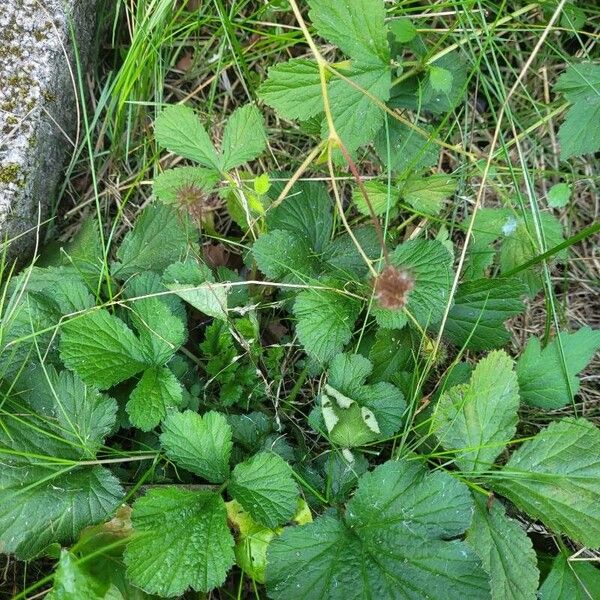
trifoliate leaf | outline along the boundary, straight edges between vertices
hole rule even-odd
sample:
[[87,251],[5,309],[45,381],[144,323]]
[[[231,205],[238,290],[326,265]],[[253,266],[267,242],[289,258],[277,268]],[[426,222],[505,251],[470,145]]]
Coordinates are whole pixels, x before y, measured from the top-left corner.
[[292,517],[296,511],[298,496],[298,491],[293,479],[291,467],[278,455],[270,452],[262,452],[235,466],[228,487],[228,493],[237,500],[255,521],[269,528],[273,528],[284,523]]
[[453,77],[452,72],[447,69],[432,64],[429,71],[429,79],[431,87],[436,91],[448,95],[452,89]]
[[310,289],[301,292],[297,295],[293,310],[295,316],[297,320],[296,329],[299,340],[307,352],[321,362],[327,362],[343,349],[344,345],[350,341],[360,307],[357,301],[334,291],[319,289]]
[[387,28],[385,22],[385,9],[383,1],[361,0],[350,0],[342,5],[334,0],[309,0],[310,9],[309,16],[319,35],[338,47],[346,54],[356,61],[366,64],[387,64],[389,60],[389,49],[387,39]]
[[591,548],[600,548],[600,431],[588,420],[567,418],[552,423],[533,438],[522,445],[511,457],[505,467],[490,479],[489,484],[494,490],[510,499],[515,505],[534,518],[538,518],[555,533],[562,533]]
[[569,561],[567,557],[561,553],[555,559],[551,570],[539,590],[539,600],[591,600],[600,597],[600,571],[591,562],[587,563],[581,560],[575,560]]
[[440,397],[433,416],[433,426],[437,437],[444,448],[457,451],[455,462],[464,472],[479,472],[488,470],[506,445],[515,434],[518,417],[519,400],[517,378],[513,368],[513,360],[503,351],[494,351],[479,362],[473,372],[469,383],[453,387]]
[[159,438],[166,454],[177,466],[192,472],[212,483],[222,483],[227,477],[229,473],[229,463],[232,447],[232,431],[225,417],[217,412],[211,411],[201,416],[193,411],[188,410],[182,413],[173,412],[166,417],[162,425],[163,432]]
[[146,358],[143,353],[141,343],[123,321],[109,313],[106,309],[98,309],[67,321],[61,328],[60,355],[65,365],[76,372],[85,383],[97,387],[102,390],[113,386],[137,374],[147,366]]
[[600,331],[585,327],[574,333],[561,333],[542,350],[539,338],[531,337],[517,363],[517,372],[521,397],[524,403],[549,410],[560,408],[570,403],[578,392],[580,383],[577,373],[584,369],[600,347]]
[[[285,230],[296,234],[309,240],[311,247],[316,253],[320,253],[329,241],[333,230],[333,205],[325,186],[319,182],[305,182],[301,181],[294,185],[283,202],[279,205],[268,211],[266,219],[269,230]],[[283,189],[283,185],[278,182],[271,187],[270,195],[275,199]]]
[[144,431],[149,431],[156,427],[165,417],[169,409],[180,407],[182,402],[182,388],[180,383],[168,367],[159,367],[148,368],[131,393],[126,408],[131,423],[136,427]]
[[291,120],[295,119],[304,120],[323,112],[322,92],[318,66],[315,61],[303,59],[293,59],[287,62],[278,64],[268,69],[268,78],[259,88],[259,95],[264,102],[276,110],[281,117]]
[[252,247],[252,253],[259,268],[271,281],[293,283],[307,283],[318,274],[318,261],[312,250],[309,240],[298,233],[276,229],[261,235],[254,243]]
[[443,206],[443,201],[451,196],[454,192],[456,188],[456,181],[452,178],[445,175],[433,175],[426,177],[410,177],[405,183],[401,191],[401,196],[416,210],[426,214],[435,215],[439,213]]
[[552,186],[548,192],[547,198],[548,200],[548,205],[553,208],[561,208],[567,205],[571,195],[571,187],[566,183],[559,183]]
[[465,485],[444,472],[427,473],[418,462],[403,460],[389,462],[362,476],[355,496],[348,504],[343,522],[329,512],[307,526],[286,528],[281,536],[272,541],[268,553],[267,588],[273,600],[395,598],[402,592],[406,597],[439,600],[479,599],[490,595],[487,579],[475,556],[464,542],[456,539],[469,525],[472,513],[472,501]]
[[193,193],[201,197],[210,192],[218,182],[220,178],[218,172],[200,167],[185,166],[166,170],[157,176],[153,182],[153,191],[157,199],[166,204],[173,204],[185,209],[185,203]]
[[155,123],[155,136],[159,145],[180,156],[196,161],[202,165],[220,171],[221,161],[215,150],[208,134],[195,113],[191,108],[180,105],[172,105],[166,107],[158,116]]
[[236,109],[229,118],[225,126],[221,148],[222,154],[222,171],[228,171],[256,158],[263,152],[266,145],[266,138],[263,118],[256,106],[249,104]]
[[[407,272],[414,282],[413,287],[407,294],[406,310],[423,326],[430,326],[439,321],[449,300],[449,294],[452,283],[452,257],[445,246],[441,242],[434,240],[415,239],[404,243],[397,247],[390,255],[390,262],[399,269]],[[380,326],[387,328],[401,328],[406,324],[407,318],[404,310],[387,309],[376,306],[372,309]]]
[[125,237],[117,252],[118,263],[113,264],[112,269],[113,274],[120,279],[126,279],[133,275],[146,271],[151,271],[161,274],[171,264],[185,256],[196,241],[197,235],[193,233],[188,221],[185,216],[174,208],[159,203],[150,205],[137,217],[134,227]]
[[134,503],[132,519],[135,533],[125,550],[124,557],[129,577],[133,583],[147,592],[167,597],[180,596],[189,588],[202,592],[207,592],[223,583],[235,559],[233,549],[234,542],[227,525],[226,507],[220,495],[214,492],[204,491],[197,492],[173,487],[152,490]]
[[505,510],[501,503],[496,499],[489,509],[485,498],[479,493],[475,499],[475,510],[472,523],[467,535],[467,541],[477,555],[481,558],[483,567],[490,577],[492,600],[535,600],[539,576],[536,554],[531,541],[522,527],[515,521],[507,517]]
[[215,282],[210,270],[204,265],[191,258],[183,262],[173,264],[164,272],[163,281],[165,286],[202,313],[223,320],[227,320],[227,298],[229,286]]
[[83,528],[103,520],[115,510],[123,498],[123,492],[116,478],[106,469],[100,466],[74,468],[59,468],[53,465],[43,465],[38,458],[33,462],[22,459],[4,460],[0,475],[0,504],[3,508],[0,512],[0,544],[4,553],[15,553],[20,560],[27,560],[36,557],[52,543],[65,544],[72,541]]
[[460,285],[454,297],[454,304],[449,313],[445,326],[444,332],[447,338],[457,346],[480,351],[502,347],[510,341],[511,335],[504,323],[507,319],[521,313],[525,308],[521,298],[527,293],[527,287],[517,279],[479,279],[472,281],[468,281]]

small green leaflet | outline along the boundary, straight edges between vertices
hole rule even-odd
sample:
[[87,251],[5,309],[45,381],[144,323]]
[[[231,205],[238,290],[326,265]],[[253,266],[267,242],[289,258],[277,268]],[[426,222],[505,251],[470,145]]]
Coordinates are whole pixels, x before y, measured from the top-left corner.
[[525,308],[522,298],[527,292],[526,286],[517,279],[480,279],[466,282],[460,285],[454,298],[454,304],[449,313],[444,332],[445,336],[456,346],[480,351],[493,349],[501,347],[510,341],[511,335],[504,323],[507,319],[521,313]]
[[435,91],[448,95],[452,91],[453,75],[451,71],[435,65],[432,65],[429,70],[430,84]]
[[192,472],[212,483],[222,483],[229,475],[229,463],[232,447],[232,434],[231,429],[225,417],[217,412],[211,411],[202,416],[189,410],[182,413],[173,412],[168,415],[162,425],[163,432],[160,437],[161,442],[166,454],[177,466]]
[[254,159],[262,153],[266,146],[266,139],[264,129],[264,121],[256,106],[249,104],[236,109],[228,119],[223,133],[221,167],[221,171],[228,171]]
[[347,506],[343,521],[330,512],[320,517],[313,524],[285,529],[283,534],[271,542],[268,552],[267,589],[272,600],[360,599],[364,598],[397,597],[399,590],[410,590],[411,597],[438,600],[478,600],[490,594],[487,579],[477,559],[465,543],[454,538],[461,535],[469,525],[472,514],[472,501],[467,487],[444,472],[427,473],[418,461],[402,459],[385,463],[360,478],[357,492]]
[[71,319],[63,324],[61,329],[60,354],[65,365],[76,372],[85,383],[97,387],[102,390],[109,388],[137,374],[147,366],[146,358],[140,349],[140,342],[133,332],[118,318],[109,313],[106,309],[99,309]]
[[173,487],[152,490],[134,503],[132,519],[135,534],[130,540],[124,554],[128,575],[132,582],[147,592],[167,597],[180,596],[190,587],[198,592],[207,592],[224,583],[228,571],[235,561],[233,549],[234,541],[227,525],[226,507],[220,495],[214,492],[204,491],[197,492]]
[[52,590],[46,597],[47,600],[76,600],[84,598],[87,600],[106,600],[111,599],[120,600],[122,597],[117,589],[110,585],[104,585],[89,574],[79,565],[75,556],[68,551],[63,549],[61,552],[59,563],[54,575],[54,581]]
[[392,20],[389,27],[396,41],[400,43],[405,43],[409,42],[417,36],[417,31],[409,18],[400,18]]
[[[374,214],[378,216],[385,215],[389,210],[390,215],[398,212],[394,208],[398,200],[397,193],[393,187],[389,195],[387,185],[377,181],[365,181],[364,186],[373,210]],[[353,191],[352,198],[355,205],[360,214],[366,216],[370,216],[371,212],[359,188],[357,186]]]
[[308,353],[324,364],[343,349],[344,345],[350,341],[360,308],[359,302],[335,291],[319,289],[310,289],[301,292],[297,295],[293,309],[293,313],[297,320],[296,331],[300,342]]
[[262,452],[235,466],[228,487],[229,494],[236,499],[255,521],[271,529],[283,524],[290,519],[296,511],[298,499],[298,491],[293,479],[291,467],[278,455],[270,452]]
[[561,553],[555,559],[551,570],[539,590],[539,600],[593,600],[600,597],[600,572],[593,562],[586,562],[579,560],[569,561],[567,557]]
[[131,393],[126,408],[131,423],[143,431],[149,431],[155,428],[165,417],[170,409],[175,409],[181,406],[183,398],[182,385],[167,366],[155,366],[147,369]]
[[553,208],[561,208],[567,205],[571,195],[571,187],[566,183],[559,183],[552,186],[548,192],[548,205]]
[[531,337],[519,359],[516,368],[522,401],[528,404],[549,410],[563,407],[570,403],[579,389],[579,379],[576,375],[588,364],[600,347],[600,331],[585,327],[573,333],[561,333],[542,350],[539,338]]
[[456,181],[452,178],[445,175],[434,175],[426,177],[411,177],[406,180],[401,190],[401,195],[405,201],[409,203],[416,211],[431,215],[435,215],[439,213],[443,207],[443,201],[450,197],[456,191]]
[[492,600],[535,600],[539,576],[536,554],[531,541],[519,523],[507,517],[506,512],[499,500],[494,501],[489,509],[484,496],[477,494],[475,501],[475,510],[472,523],[467,535],[467,541],[482,560],[483,567],[490,576]]
[[488,470],[515,433],[518,420],[519,395],[516,375],[513,369],[513,360],[503,351],[494,351],[479,362],[473,372],[469,383],[452,387],[440,397],[433,416],[433,427],[437,437],[444,448],[457,451],[455,462],[463,472],[474,473]]
[[558,136],[561,148],[561,159],[565,160],[571,157],[596,152],[600,147],[600,129],[597,125],[600,120],[600,66],[592,63],[571,64],[567,69],[558,79],[554,87],[555,91],[564,93],[566,99],[573,103],[567,113],[566,119],[560,128]]
[[492,489],[510,500],[518,507],[533,517],[539,519],[556,533],[562,533],[591,548],[600,547],[600,432],[592,422],[582,419],[566,418],[552,423],[516,451],[502,470],[494,473],[488,482]]

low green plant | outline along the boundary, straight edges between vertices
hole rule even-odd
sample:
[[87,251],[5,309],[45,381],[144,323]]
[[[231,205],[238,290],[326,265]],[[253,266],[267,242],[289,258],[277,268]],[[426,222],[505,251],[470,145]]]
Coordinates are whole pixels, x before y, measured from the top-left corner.
[[[191,107],[169,105],[157,118],[154,131],[158,145],[194,163],[160,172],[154,180],[154,201],[143,209],[106,264],[98,223],[90,221],[51,266],[29,268],[7,281],[2,300],[0,444],[0,537],[2,550],[24,561],[48,555],[58,561],[49,595],[52,600],[178,597],[190,589],[206,594],[220,588],[224,597],[267,594],[273,600],[364,598],[514,599],[596,597],[600,578],[594,566],[566,561],[569,544],[600,549],[600,432],[592,421],[577,416],[557,417],[538,431],[521,418],[525,411],[551,411],[571,406],[579,389],[579,376],[600,346],[600,333],[587,327],[529,339],[523,351],[514,357],[507,320],[520,314],[545,283],[537,236],[541,234],[554,262],[566,260],[569,243],[556,216],[511,204],[477,210],[464,261],[457,261],[467,217],[451,233],[439,215],[458,187],[458,178],[435,169],[441,147],[455,147],[433,135],[439,116],[452,110],[468,83],[468,68],[459,48],[432,56],[426,40],[407,19],[395,19],[387,26],[384,2],[311,0],[310,18],[317,34],[339,49],[343,60],[327,61],[292,2],[315,59],[295,58],[272,67],[258,94],[282,119],[297,120],[321,140],[294,174],[246,169],[268,146],[263,117],[254,103],[235,109],[223,130],[209,133]],[[564,157],[595,149],[594,142],[574,140],[573,131],[597,69],[584,63],[560,76],[557,86],[573,104],[560,134]],[[522,524],[537,521],[561,549],[548,568]],[[212,266],[205,247],[208,239],[238,249],[238,266]],[[357,167],[365,151],[384,176],[364,182]],[[225,205],[233,227],[225,237],[211,217],[212,208]],[[332,185],[301,177],[313,162],[326,165]],[[429,127],[418,125],[397,108],[429,112]],[[347,164],[353,182],[341,190],[335,174]],[[422,60],[417,68],[402,71],[402,57],[408,52]],[[409,212],[423,221],[410,235],[403,235]],[[240,575],[236,592],[231,573]]]

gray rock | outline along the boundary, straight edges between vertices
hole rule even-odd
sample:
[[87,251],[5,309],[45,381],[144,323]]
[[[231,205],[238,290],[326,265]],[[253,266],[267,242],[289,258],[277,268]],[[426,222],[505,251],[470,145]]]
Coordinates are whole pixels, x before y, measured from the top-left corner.
[[77,126],[77,104],[75,90],[77,71],[70,27],[74,29],[82,65],[86,64],[95,25],[95,0],[0,0],[0,256],[8,245],[9,257],[23,258],[30,255],[38,235],[38,222],[45,220],[55,196],[65,162],[74,149]]

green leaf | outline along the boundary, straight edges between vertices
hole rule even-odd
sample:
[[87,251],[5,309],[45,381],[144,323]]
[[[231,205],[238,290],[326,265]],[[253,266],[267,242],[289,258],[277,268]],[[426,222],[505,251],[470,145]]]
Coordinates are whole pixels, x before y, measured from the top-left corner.
[[388,65],[389,60],[389,49],[387,39],[387,28],[385,22],[385,8],[382,0],[349,0],[343,4],[332,0],[309,0],[310,9],[309,16],[319,35],[338,47],[346,54],[355,60],[367,64],[371,63]]
[[61,552],[59,563],[54,576],[54,581],[52,591],[45,597],[49,600],[78,600],[84,598],[87,600],[107,600],[112,597],[107,594],[107,586],[96,580],[78,564],[76,557],[68,551],[63,549]]
[[400,330],[379,328],[375,335],[375,340],[369,352],[369,358],[373,366],[373,371],[370,379],[375,382],[380,381],[391,381],[396,374],[402,371],[412,371],[415,363],[415,350],[412,344],[410,330],[406,329]]
[[[323,258],[327,264],[328,270],[336,279],[362,281],[368,274],[368,268],[363,257],[358,251],[354,242],[346,232],[332,240],[324,249]],[[353,232],[356,240],[369,260],[377,260],[380,256],[382,251],[376,232],[372,226],[355,227]]]
[[521,299],[527,292],[525,285],[518,280],[512,279],[480,279],[472,281],[468,281],[460,285],[454,298],[454,304],[449,313],[444,332],[447,338],[457,346],[480,351],[502,347],[510,341],[511,335],[504,324],[507,319],[521,313],[525,307]]
[[483,567],[490,576],[492,600],[535,600],[539,577],[536,554],[531,541],[518,522],[507,517],[504,507],[498,500],[494,501],[488,510],[485,497],[478,493],[475,499],[475,510],[472,523],[467,535],[467,541],[482,560]]
[[437,437],[444,448],[457,451],[456,462],[460,469],[466,472],[479,472],[488,470],[506,445],[514,436],[518,419],[519,398],[516,374],[513,369],[513,360],[503,351],[493,351],[478,363],[471,376],[469,384],[457,385],[446,392],[440,397],[433,416],[433,425]]
[[566,183],[560,183],[552,186],[548,192],[547,198],[548,200],[548,205],[553,208],[561,208],[567,205],[571,195],[571,187]]
[[72,541],[84,527],[102,521],[118,507],[124,495],[117,479],[106,469],[99,466],[68,469],[40,464],[39,460],[32,462],[22,459],[4,461],[0,474],[0,507],[0,543],[4,553],[15,553],[20,560],[28,560],[36,557],[52,543],[66,544]]
[[227,525],[226,507],[220,495],[214,492],[204,491],[196,492],[173,487],[152,490],[134,503],[132,519],[134,530],[138,535],[133,536],[126,549],[124,555],[128,575],[132,582],[147,592],[167,597],[180,596],[189,588],[202,592],[207,592],[224,583],[228,571],[235,561],[233,549],[234,542]]
[[182,401],[182,388],[180,383],[168,367],[158,367],[148,368],[131,393],[126,408],[131,424],[144,431],[149,431],[155,428],[165,417],[169,409],[181,407]]
[[[389,210],[391,214],[398,211],[393,210],[398,200],[397,194],[393,187],[389,195],[387,185],[377,181],[365,181],[364,185],[374,213],[378,216],[385,215]],[[362,193],[358,187],[354,187],[352,199],[359,213],[365,216],[370,216],[371,213]]]
[[267,587],[272,600],[299,600],[384,598],[397,598],[402,590],[404,597],[446,600],[482,599],[490,594],[487,580],[474,555],[465,543],[456,539],[468,527],[472,513],[472,501],[465,485],[444,472],[428,473],[417,461],[405,459],[386,463],[361,477],[356,494],[348,504],[343,521],[330,512],[316,519],[313,524],[285,529],[283,534],[272,542],[268,552]]
[[133,228],[125,237],[117,252],[118,262],[112,265],[112,271],[115,276],[123,280],[133,275],[146,271],[152,271],[161,274],[169,265],[185,256],[195,243],[196,237],[185,217],[174,208],[161,204],[151,204],[137,218]]
[[[277,229],[291,232],[309,240],[310,246],[314,252],[318,253],[322,251],[331,238],[333,230],[333,206],[326,188],[321,182],[306,182],[302,181],[295,184],[281,204],[269,210],[266,218],[269,231]],[[283,189],[283,184],[275,183],[270,190],[270,195],[275,199]]]
[[580,560],[570,560],[563,554],[559,554],[555,559],[551,570],[539,591],[539,600],[591,600],[600,597],[600,571],[591,562],[587,563]]
[[232,431],[225,417],[217,412],[211,411],[202,416],[194,412],[188,410],[182,413],[174,412],[168,415],[163,422],[160,440],[167,456],[180,467],[194,473],[212,483],[222,483],[229,475],[229,463],[232,447]]
[[417,31],[409,18],[399,18],[393,20],[390,24],[390,31],[394,37],[395,40],[400,43],[408,43],[417,36]]
[[191,108],[180,105],[172,105],[166,107],[158,116],[155,123],[155,136],[159,145],[178,155],[195,161],[204,166],[217,170],[221,169],[221,161],[215,150],[208,134],[202,125],[198,117]]
[[570,403],[579,389],[579,379],[577,375],[590,361],[600,347],[600,331],[585,327],[574,333],[561,333],[542,350],[538,337],[531,337],[517,363],[517,373],[522,401],[528,404],[549,410],[563,407]]
[[453,75],[451,71],[447,69],[434,65],[430,66],[429,74],[431,87],[437,92],[441,92],[447,95],[452,91]]
[[222,152],[222,171],[228,171],[258,157],[264,150],[266,146],[266,138],[263,118],[256,106],[249,104],[236,109],[229,118],[225,126],[221,148]]
[[563,93],[568,101],[573,102],[584,101],[600,97],[600,66],[592,63],[570,64],[565,72],[559,77],[554,87],[554,91]]
[[172,265],[164,272],[163,281],[168,289],[172,291],[199,311],[209,316],[227,321],[227,298],[229,286],[215,282],[211,272],[205,265],[190,257],[186,262],[179,262]]
[[229,494],[236,499],[255,521],[269,528],[274,528],[288,521],[295,514],[298,498],[298,491],[292,476],[292,471],[289,465],[278,455],[270,452],[262,452],[235,466],[228,487]]
[[61,328],[60,351],[61,358],[66,366],[76,372],[85,383],[102,389],[106,389],[126,380],[138,373],[148,365],[142,350],[140,342],[123,321],[112,315],[105,309],[98,309],[67,321]]
[[566,418],[552,423],[533,438],[522,445],[511,457],[505,467],[490,480],[489,484],[494,490],[510,499],[515,505],[532,517],[539,519],[555,533],[562,533],[591,548],[600,547],[600,441],[600,431],[590,422],[583,419]]
[[426,177],[412,177],[407,180],[402,188],[401,195],[415,210],[431,215],[435,215],[439,213],[443,206],[443,201],[451,196],[456,191],[456,181],[452,178],[445,175],[434,175]]
[[300,342],[308,353],[321,362],[326,363],[343,349],[344,345],[350,341],[360,308],[357,301],[334,291],[318,289],[310,289],[301,292],[297,295],[293,310],[295,316],[297,320],[296,331]]
[[[399,245],[390,255],[390,262],[400,269],[407,271],[414,281],[413,289],[408,292],[406,308],[421,326],[430,326],[439,321],[442,316],[449,298],[449,294],[452,282],[452,256],[441,242],[434,240],[414,239]],[[380,326],[387,328],[402,328],[406,323],[407,318],[403,310],[386,309],[376,306],[372,310]]]
[[206,195],[213,189],[220,179],[219,174],[212,170],[199,167],[184,166],[167,170],[157,176],[153,182],[153,192],[157,199],[166,204],[182,205],[182,190],[195,188]]
[[268,69],[268,78],[260,87],[258,93],[262,100],[277,111],[281,117],[291,120],[297,119],[306,120],[323,112],[322,92],[318,67],[315,61],[303,59],[291,59],[290,61],[274,65]]

